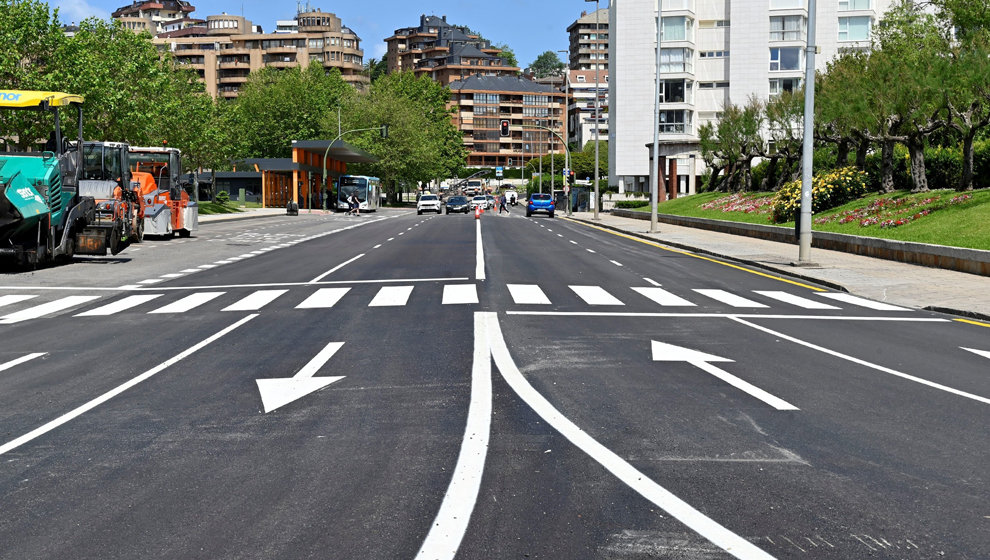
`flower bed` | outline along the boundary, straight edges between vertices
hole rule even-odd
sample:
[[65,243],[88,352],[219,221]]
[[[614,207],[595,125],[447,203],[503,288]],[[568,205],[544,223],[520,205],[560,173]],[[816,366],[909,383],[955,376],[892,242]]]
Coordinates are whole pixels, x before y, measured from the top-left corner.
[[954,196],[947,200],[942,196],[923,198],[901,198],[881,197],[871,202],[865,207],[846,211],[814,219],[816,224],[837,223],[842,224],[858,222],[861,227],[867,227],[877,225],[881,228],[892,228],[904,225],[928,215],[936,211],[970,200],[973,195],[964,194]]
[[717,210],[723,212],[739,212],[764,214],[770,212],[770,206],[772,202],[772,198],[767,196],[759,196],[743,193],[737,193],[732,195],[718,198],[700,206],[702,210]]

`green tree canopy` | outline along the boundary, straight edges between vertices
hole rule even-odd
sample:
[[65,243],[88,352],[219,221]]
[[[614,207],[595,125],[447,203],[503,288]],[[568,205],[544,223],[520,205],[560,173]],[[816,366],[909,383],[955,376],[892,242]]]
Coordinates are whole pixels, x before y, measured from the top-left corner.
[[508,45],[503,43],[504,44],[494,44],[493,48],[501,50],[500,51],[497,56],[503,59],[506,66],[514,67],[518,67],[519,65],[518,61],[514,52]]
[[564,70],[566,66],[559,58],[555,52],[548,50],[538,56],[531,64],[530,68],[537,78],[544,78],[561,74]]

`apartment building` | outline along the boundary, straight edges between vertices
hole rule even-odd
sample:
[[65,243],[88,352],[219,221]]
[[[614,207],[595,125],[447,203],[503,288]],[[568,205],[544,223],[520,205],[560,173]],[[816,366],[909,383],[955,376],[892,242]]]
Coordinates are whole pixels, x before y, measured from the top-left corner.
[[111,17],[120,22],[126,28],[138,33],[146,30],[153,35],[172,30],[177,27],[185,27],[201,23],[203,20],[192,20],[189,16],[196,9],[190,2],[182,0],[135,0],[129,5],[121,7],[112,12]]
[[609,65],[609,53],[608,49],[609,33],[609,9],[605,8],[592,13],[582,12],[581,16],[566,29],[569,35],[569,68],[573,70],[592,70],[596,68],[607,72]]
[[599,97],[598,102],[599,114],[595,114],[595,100],[596,70],[568,70],[567,75],[567,83],[565,89],[569,97],[567,111],[567,124],[566,124],[568,143],[581,147],[594,140],[596,126],[600,140],[607,140],[609,136],[608,131],[608,84],[609,76],[607,71],[599,69],[597,77]]
[[[563,136],[562,121],[564,106],[564,95],[559,89],[514,76],[489,76],[478,74],[450,83],[451,95],[450,105],[454,108],[453,125],[462,132],[466,148],[470,151],[466,165],[470,167],[519,167],[532,158],[552,153],[564,153],[563,145],[550,132],[534,127],[539,126],[548,128]],[[500,122],[504,119],[510,120],[510,137],[500,136]]]
[[475,34],[467,27],[449,24],[445,17],[421,15],[419,26],[396,29],[393,35],[385,39],[387,46],[387,72],[412,71],[419,75],[428,75],[434,80],[444,85],[478,74],[489,76],[512,76],[519,72],[520,68],[510,66],[497,56],[499,50],[492,47],[491,43]]
[[[700,125],[717,120],[727,103],[744,105],[752,95],[764,99],[802,86],[805,72],[804,48],[808,34],[807,0],[769,0],[758,2],[731,2],[724,0],[662,0],[660,155],[677,161],[679,193],[695,193],[695,178],[703,172],[697,133]],[[649,191],[649,148],[653,141],[653,119],[656,70],[656,0],[611,0],[609,14],[611,34],[609,44],[613,65],[609,85],[609,185],[624,191]],[[869,49],[872,29],[894,0],[838,0],[817,2],[816,67],[820,70],[843,49]]]
[[326,69],[337,68],[345,81],[357,87],[363,87],[371,82],[363,72],[363,51],[360,44],[360,38],[333,13],[317,11],[300,12],[296,19],[297,32],[264,33],[244,17],[226,14],[208,16],[205,26],[183,29],[158,35],[153,40],[160,50],[171,52],[176,64],[185,66],[197,72],[205,84],[207,92],[216,97],[235,98],[251,72],[265,67],[285,68],[296,67],[306,68],[311,64],[318,64]]

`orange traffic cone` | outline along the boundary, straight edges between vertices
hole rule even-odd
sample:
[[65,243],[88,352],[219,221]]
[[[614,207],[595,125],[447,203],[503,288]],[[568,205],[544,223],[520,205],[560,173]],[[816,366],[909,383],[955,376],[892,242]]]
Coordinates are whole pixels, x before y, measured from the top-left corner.
[[475,207],[475,219],[480,219],[481,215],[483,211],[480,205]]

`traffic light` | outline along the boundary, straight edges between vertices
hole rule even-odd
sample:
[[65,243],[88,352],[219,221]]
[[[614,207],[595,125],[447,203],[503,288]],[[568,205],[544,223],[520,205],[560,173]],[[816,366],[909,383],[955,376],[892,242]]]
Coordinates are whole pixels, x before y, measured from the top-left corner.
[[509,127],[511,122],[507,119],[501,119],[500,122],[500,137],[508,137],[510,134]]
[[570,169],[567,175],[567,180],[569,185],[572,186],[574,185],[575,177],[574,171]]

